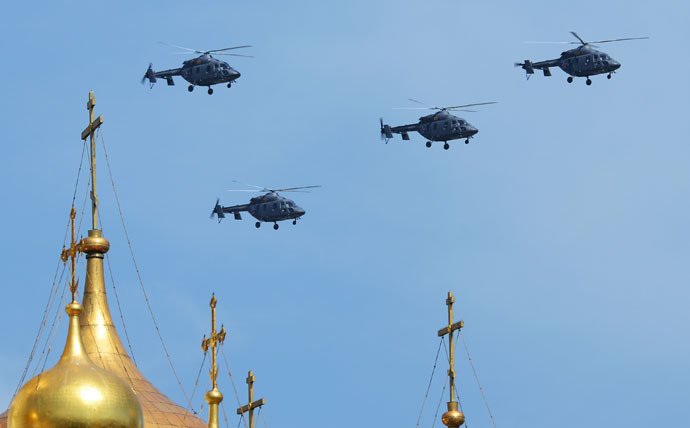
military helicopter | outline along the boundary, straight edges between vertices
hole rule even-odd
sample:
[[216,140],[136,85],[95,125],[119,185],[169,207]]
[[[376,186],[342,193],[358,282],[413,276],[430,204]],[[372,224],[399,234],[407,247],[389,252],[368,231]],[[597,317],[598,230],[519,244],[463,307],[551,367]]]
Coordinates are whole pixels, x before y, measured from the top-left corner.
[[392,127],[384,123],[382,118],[380,119],[381,133],[381,139],[387,143],[393,137],[393,133],[401,134],[403,140],[409,140],[409,132],[417,132],[427,139],[426,146],[430,148],[433,142],[443,142],[445,151],[450,148],[448,141],[459,139],[466,139],[464,143],[469,144],[469,140],[478,133],[478,129],[474,127],[463,119],[448,113],[451,111],[459,111],[474,112],[474,110],[467,110],[465,107],[493,104],[497,102],[487,102],[445,107],[431,107],[419,101],[409,98],[409,100],[418,104],[424,105],[425,107],[402,108],[405,109],[420,109],[437,110],[436,112],[426,116],[420,117],[418,124],[411,124]]
[[607,73],[607,79],[611,79],[613,73],[620,68],[621,64],[605,53],[592,48],[593,43],[606,43],[619,41],[648,39],[648,37],[625,38],[587,42],[582,39],[577,33],[571,31],[570,33],[579,41],[565,42],[541,42],[546,43],[581,44],[578,47],[562,52],[560,58],[533,63],[526,59],[524,63],[515,63],[515,67],[520,67],[526,71],[527,79],[533,74],[535,69],[543,70],[544,76],[551,76],[550,67],[559,67],[569,75],[567,79],[568,83],[573,83],[573,76],[578,77],[586,77],[586,84],[591,86],[592,82],[590,76]]
[[307,186],[276,189],[263,188],[259,186],[247,185],[247,186],[257,188],[254,190],[230,190],[228,191],[251,192],[267,192],[266,194],[257,197],[251,198],[249,204],[244,204],[224,207],[220,205],[220,201],[218,198],[209,218],[217,217],[219,224],[226,214],[233,214],[236,220],[241,220],[241,212],[249,212],[252,216],[258,220],[255,224],[256,229],[260,227],[262,222],[274,222],[274,230],[279,229],[278,221],[293,220],[293,225],[297,225],[297,220],[307,212],[292,201],[281,196],[276,192],[299,192],[303,189],[316,188],[322,186]]
[[181,76],[190,83],[187,91],[192,92],[195,86],[207,86],[209,96],[213,93],[212,85],[227,83],[227,87],[230,88],[233,82],[240,77],[240,73],[234,69],[226,62],[214,58],[211,54],[244,57],[251,57],[251,56],[223,52],[225,51],[250,47],[252,45],[238,46],[221,49],[203,51],[172,45],[168,45],[187,51],[202,54],[196,58],[184,61],[182,68],[171,69],[157,72],[153,70],[151,63],[141,81],[142,85],[148,78],[151,89],[159,77],[167,81],[168,86],[174,86],[173,76]]

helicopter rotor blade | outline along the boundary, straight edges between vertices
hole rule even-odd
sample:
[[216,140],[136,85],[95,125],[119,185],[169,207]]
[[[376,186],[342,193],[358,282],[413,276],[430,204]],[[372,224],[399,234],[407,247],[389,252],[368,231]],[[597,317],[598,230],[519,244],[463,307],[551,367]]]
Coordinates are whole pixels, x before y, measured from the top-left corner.
[[579,43],[571,41],[525,41],[522,43],[531,44],[579,44]]
[[214,215],[217,215],[217,207],[219,206],[219,202],[220,200],[218,197],[215,205],[211,213],[209,218],[212,219],[213,219]]
[[476,103],[463,105],[453,106],[444,107],[444,109],[448,110],[453,109],[457,109],[467,107],[483,105],[495,104],[498,102],[485,102],[483,103]]
[[220,49],[208,50],[203,53],[215,53],[230,50],[236,49],[247,48],[252,47],[252,45],[241,45],[243,46],[238,46]]
[[235,54],[227,53],[217,53],[213,55],[217,55],[232,56],[240,57],[253,58],[255,58],[254,56],[248,55]]
[[413,102],[424,106],[428,108],[432,108],[427,104],[422,102],[411,98],[408,98],[408,100]]
[[477,112],[476,110],[462,109],[449,109],[451,108],[445,110],[450,111],[455,111],[472,112]]
[[587,45],[588,43],[583,40],[578,34],[573,31],[570,31],[570,33],[580,41],[582,45]]
[[310,186],[303,186],[287,188],[272,190],[275,192],[292,192],[299,191],[299,189],[305,189],[322,187],[319,185],[314,185]]
[[590,42],[590,46],[593,43],[604,43],[613,42],[630,40],[634,40],[649,39],[649,37],[636,37],[632,38],[625,38],[615,39],[605,40],[601,40]]
[[258,186],[241,182],[237,180],[231,180],[235,183],[246,186],[250,187],[254,187],[255,188],[260,190],[258,191],[262,191],[266,188],[262,186]]
[[160,42],[160,40],[158,43],[166,46],[173,47],[196,53],[204,53],[204,52],[199,50],[185,47],[176,45],[170,44],[164,42]]

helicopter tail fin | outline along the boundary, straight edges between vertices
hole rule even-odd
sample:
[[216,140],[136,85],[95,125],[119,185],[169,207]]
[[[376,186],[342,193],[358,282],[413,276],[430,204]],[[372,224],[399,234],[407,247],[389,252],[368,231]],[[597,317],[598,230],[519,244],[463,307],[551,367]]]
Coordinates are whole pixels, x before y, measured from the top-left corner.
[[151,89],[155,83],[157,79],[156,78],[155,73],[152,68],[152,63],[150,63],[148,68],[145,74],[141,79],[141,83],[144,84],[145,80],[148,79],[150,84]]
[[219,198],[218,198],[210,216],[211,220],[214,216],[217,216],[218,220],[219,224],[224,217],[225,219],[224,213],[222,209],[222,207],[219,203]]
[[534,70],[533,63],[529,60],[525,60],[524,63],[515,63],[515,67],[520,67],[526,71],[526,76],[529,81],[529,79],[530,75],[534,74]]
[[381,139],[386,141],[386,143],[387,143],[389,139],[393,138],[392,132],[391,131],[391,127],[388,125],[383,123],[383,119],[381,118],[380,117],[381,133]]

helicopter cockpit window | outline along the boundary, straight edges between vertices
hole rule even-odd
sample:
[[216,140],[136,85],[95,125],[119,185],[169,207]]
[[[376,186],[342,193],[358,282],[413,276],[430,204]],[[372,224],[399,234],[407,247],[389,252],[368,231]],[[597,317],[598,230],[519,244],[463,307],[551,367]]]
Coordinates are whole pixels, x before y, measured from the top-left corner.
[[274,204],[273,202],[272,209],[274,212],[277,208],[278,203],[276,201]]
[[212,71],[211,70],[211,66],[209,65],[207,65],[206,70],[208,72]]

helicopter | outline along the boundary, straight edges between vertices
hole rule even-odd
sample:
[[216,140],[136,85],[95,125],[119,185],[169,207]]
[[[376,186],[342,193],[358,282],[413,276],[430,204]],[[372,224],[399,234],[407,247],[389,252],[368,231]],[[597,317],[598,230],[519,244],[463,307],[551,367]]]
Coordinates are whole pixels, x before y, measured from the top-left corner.
[[167,80],[168,86],[174,86],[173,76],[180,76],[190,83],[187,91],[192,92],[195,86],[207,86],[209,96],[213,93],[212,85],[227,83],[227,87],[230,88],[235,80],[239,78],[241,74],[230,66],[227,62],[215,58],[210,54],[244,57],[251,57],[251,56],[223,52],[225,51],[251,47],[251,45],[238,46],[221,49],[202,51],[174,45],[168,45],[187,51],[202,54],[196,58],[184,61],[181,68],[172,69],[155,72],[151,63],[141,81],[142,85],[147,78],[152,89],[158,78]]
[[259,186],[247,185],[247,186],[257,188],[254,190],[229,190],[229,191],[252,192],[268,192],[263,195],[251,198],[249,204],[244,204],[229,206],[221,206],[219,197],[211,213],[210,218],[217,217],[219,224],[226,214],[233,214],[235,220],[241,220],[241,212],[248,212],[257,220],[254,227],[259,228],[262,222],[274,222],[273,229],[278,231],[279,227],[277,222],[287,220],[293,220],[293,225],[297,225],[297,220],[301,218],[307,212],[290,200],[279,195],[278,192],[298,192],[304,189],[314,188],[322,186],[306,186],[277,189],[263,188]]
[[383,118],[380,118],[381,134],[381,139],[387,143],[393,137],[393,133],[401,134],[402,139],[406,141],[410,139],[408,132],[417,132],[427,139],[426,147],[430,148],[433,142],[443,142],[445,151],[451,148],[447,141],[458,139],[464,139],[467,145],[472,137],[478,133],[478,129],[474,127],[463,119],[448,113],[451,111],[461,111],[474,112],[474,110],[468,110],[464,108],[467,107],[491,104],[495,104],[497,102],[487,102],[445,107],[431,107],[419,101],[409,98],[409,100],[418,104],[424,105],[425,107],[402,108],[405,109],[423,109],[436,110],[436,112],[426,116],[420,117],[418,124],[411,124],[392,127],[388,124],[384,124]]
[[592,48],[593,43],[606,43],[619,41],[648,39],[648,37],[625,38],[587,42],[582,39],[576,32],[569,32],[579,41],[563,42],[542,42],[546,43],[579,44],[578,47],[562,52],[560,58],[532,63],[529,59],[522,63],[515,63],[515,67],[520,67],[526,71],[527,80],[533,74],[535,69],[542,70],[545,77],[551,76],[550,67],[559,67],[569,75],[567,79],[568,83],[572,83],[575,77],[586,77],[586,83],[589,87],[592,83],[590,76],[601,74],[607,74],[607,79],[611,79],[613,73],[621,67],[621,64],[605,53]]

